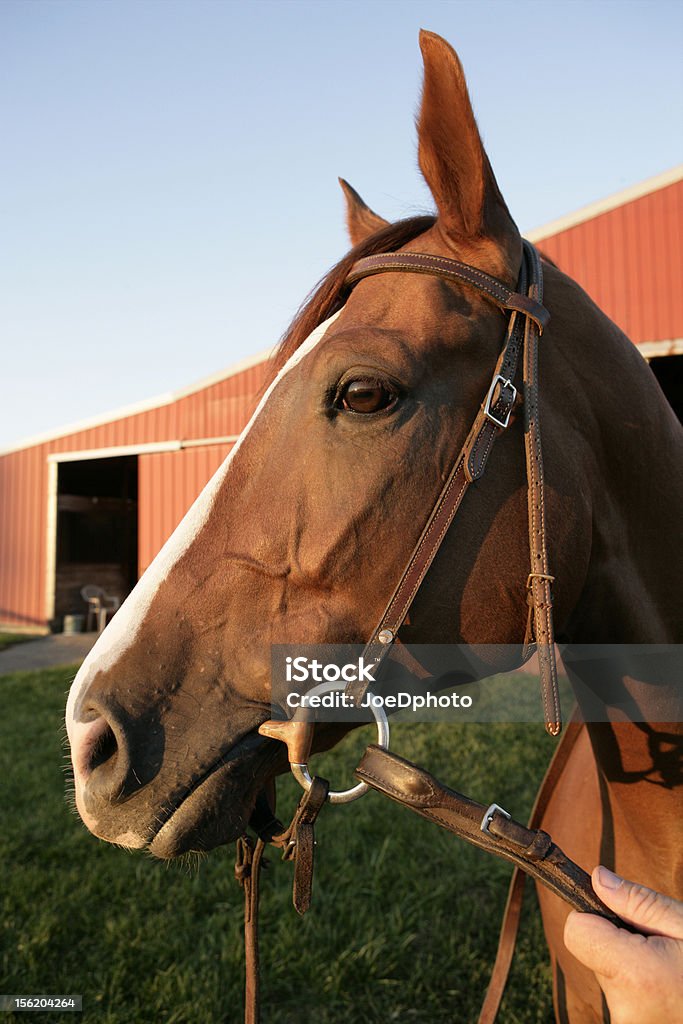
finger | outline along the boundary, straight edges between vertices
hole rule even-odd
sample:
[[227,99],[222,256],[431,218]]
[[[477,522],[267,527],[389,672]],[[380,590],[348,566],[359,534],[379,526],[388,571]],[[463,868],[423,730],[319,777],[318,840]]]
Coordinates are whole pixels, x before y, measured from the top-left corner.
[[619,916],[645,933],[683,939],[683,903],[643,886],[622,878],[603,866],[599,866],[592,872],[592,884],[596,893],[610,909],[614,910]]
[[625,965],[637,965],[646,951],[647,939],[641,935],[637,936],[615,926],[605,919],[594,915],[573,911],[569,915],[565,924],[564,939],[567,949],[584,965],[605,978],[610,979],[622,973]]

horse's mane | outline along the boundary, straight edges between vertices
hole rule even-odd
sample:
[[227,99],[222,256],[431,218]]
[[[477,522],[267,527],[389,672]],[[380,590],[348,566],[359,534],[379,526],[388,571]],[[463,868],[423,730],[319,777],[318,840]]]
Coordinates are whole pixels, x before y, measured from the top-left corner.
[[344,283],[352,265],[361,258],[381,252],[395,251],[430,228],[436,220],[433,216],[418,216],[399,221],[386,227],[358,244],[338,263],[330,270],[309,295],[281,339],[272,359],[270,368],[272,377],[280,369],[316,327],[340,309],[346,298]]

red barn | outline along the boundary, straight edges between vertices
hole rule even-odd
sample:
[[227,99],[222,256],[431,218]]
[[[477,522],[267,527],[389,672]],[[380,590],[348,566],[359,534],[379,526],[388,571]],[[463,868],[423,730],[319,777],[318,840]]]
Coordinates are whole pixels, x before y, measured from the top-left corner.
[[[246,423],[265,375],[266,356],[258,356],[185,390],[32,439],[0,453],[0,624],[33,629],[59,628],[64,615],[86,610],[79,589],[89,582],[121,597],[127,594],[223,459]],[[683,166],[552,223],[527,235],[543,252],[580,283],[604,311],[626,332],[652,366],[668,396],[680,413],[683,354],[683,298],[681,264],[683,253]]]
[[262,354],[186,389],[24,442],[15,448],[0,453],[0,624],[36,629],[58,628],[65,614],[84,613],[86,606],[79,592],[85,584],[97,584],[109,594],[125,597],[231,448],[248,419],[264,378],[267,357]]
[[683,421],[683,169],[682,165],[557,220],[526,235],[539,249],[585,289],[599,306],[630,338],[649,362],[672,405]]

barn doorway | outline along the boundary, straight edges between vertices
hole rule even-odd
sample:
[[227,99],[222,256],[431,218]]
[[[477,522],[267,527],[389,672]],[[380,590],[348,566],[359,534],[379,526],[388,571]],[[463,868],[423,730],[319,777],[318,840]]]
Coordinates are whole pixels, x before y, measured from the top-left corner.
[[65,615],[86,614],[87,607],[80,590],[87,585],[99,586],[109,595],[123,600],[137,582],[138,552],[137,524],[138,492],[138,458],[134,455],[63,462],[58,463],[54,615],[59,622]]
[[661,388],[681,423],[683,423],[683,354],[677,354],[651,358],[648,363],[659,383]]

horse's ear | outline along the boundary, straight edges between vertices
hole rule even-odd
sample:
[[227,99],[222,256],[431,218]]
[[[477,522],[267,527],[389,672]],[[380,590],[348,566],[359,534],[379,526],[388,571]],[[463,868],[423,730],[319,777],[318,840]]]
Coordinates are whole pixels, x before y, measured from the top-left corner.
[[389,222],[381,217],[368,207],[360,196],[352,186],[342,178],[338,178],[345,196],[346,202],[346,218],[348,231],[352,245],[355,246],[381,229],[388,226]]
[[418,126],[420,168],[436,202],[440,224],[446,234],[457,238],[483,236],[501,237],[516,230],[499,191],[482,144],[474,116],[461,63],[453,48],[438,35],[422,30],[419,35],[424,64],[424,83]]

